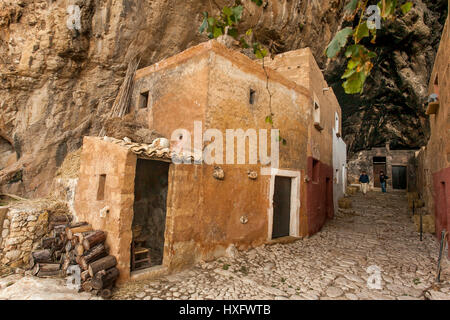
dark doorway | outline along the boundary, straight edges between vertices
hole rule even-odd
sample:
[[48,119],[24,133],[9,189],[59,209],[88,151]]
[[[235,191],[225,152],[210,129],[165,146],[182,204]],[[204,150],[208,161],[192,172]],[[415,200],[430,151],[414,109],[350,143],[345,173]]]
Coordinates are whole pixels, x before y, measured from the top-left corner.
[[272,238],[277,238],[285,236],[289,236],[290,232],[290,209],[291,187],[291,178],[287,177],[275,176],[275,185],[273,199],[273,223]]
[[133,235],[131,250],[131,271],[162,264],[164,244],[164,239],[166,216],[166,206],[168,187],[168,179],[169,163],[157,161],[138,159],[136,167],[135,184],[135,200],[133,208],[134,212],[132,227]]
[[380,172],[383,171],[386,175],[386,157],[373,157],[373,167],[374,183],[374,187],[382,188],[381,187],[381,186],[379,178]]
[[393,189],[406,189],[407,187],[407,170],[406,166],[392,166],[392,177]]
[[332,192],[331,178],[327,177],[326,179],[325,194],[326,209],[326,213],[328,218],[332,218],[333,214],[333,211],[331,206],[332,200],[329,199]]

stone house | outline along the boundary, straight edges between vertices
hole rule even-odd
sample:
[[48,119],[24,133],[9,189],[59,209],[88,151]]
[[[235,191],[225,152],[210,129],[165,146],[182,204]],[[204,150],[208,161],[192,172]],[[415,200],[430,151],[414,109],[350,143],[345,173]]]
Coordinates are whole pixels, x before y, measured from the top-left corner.
[[[267,63],[265,69],[257,62],[238,52],[227,48],[216,41],[210,41],[196,46],[151,66],[136,71],[130,113],[137,122],[145,124],[170,139],[170,145],[138,145],[128,141],[109,138],[84,137],[80,173],[75,199],[75,208],[78,219],[89,221],[94,227],[107,231],[110,250],[117,258],[122,281],[170,272],[192,264],[201,259],[208,260],[223,256],[229,248],[245,249],[286,237],[303,237],[319,231],[327,219],[333,217],[333,138],[340,129],[341,110],[332,90],[327,84],[309,49],[298,50],[279,55]],[[151,268],[133,269],[133,254],[130,249],[137,238],[143,236],[150,251]],[[279,149],[278,166],[267,162],[265,156],[272,155]],[[211,151],[212,163],[205,162],[205,150]],[[220,147],[226,137],[226,152],[222,152]],[[261,145],[266,140],[267,152],[261,152]],[[272,128],[279,129],[279,133],[273,134]],[[196,160],[186,164],[185,159]]]
[[360,151],[348,159],[348,180],[349,184],[359,184],[359,177],[362,171],[366,171],[370,180],[370,188],[374,190],[380,191],[381,187],[379,179],[379,174],[382,170],[389,178],[386,184],[387,191],[398,190],[406,190],[411,191],[415,189],[415,166],[414,162],[416,150],[391,150],[388,142],[385,147],[378,147],[367,150]]
[[417,187],[419,194],[424,201],[427,211],[435,215],[435,224],[436,234],[439,238],[442,230],[449,230],[450,226],[450,82],[450,62],[449,58],[450,54],[450,24],[448,16],[447,18],[440,44],[436,57],[434,67],[431,75],[428,92],[429,95],[436,94],[437,100],[430,99],[426,107],[426,114],[429,115],[430,131],[430,137],[427,145],[420,150],[417,155],[418,172]]

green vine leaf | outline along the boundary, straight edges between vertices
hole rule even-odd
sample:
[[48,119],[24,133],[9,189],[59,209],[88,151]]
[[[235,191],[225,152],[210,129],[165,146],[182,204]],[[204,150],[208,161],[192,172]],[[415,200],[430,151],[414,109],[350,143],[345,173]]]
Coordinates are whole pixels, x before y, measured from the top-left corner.
[[263,4],[263,0],[250,0],[253,2],[257,5],[260,6]]
[[266,123],[270,123],[272,126],[273,124],[272,116],[268,115],[267,117],[266,115],[265,121]]
[[229,35],[236,39],[238,36],[238,30],[235,28],[232,28],[228,29],[228,35]]
[[356,9],[358,5],[358,0],[350,0],[350,1],[345,7],[345,11],[347,11],[353,13]]
[[328,58],[333,58],[340,52],[343,47],[347,44],[348,38],[352,33],[353,35],[353,29],[350,27],[346,27],[338,32],[330,43],[326,49],[326,54]]
[[240,39],[240,43],[243,48],[245,49],[250,47],[250,46],[247,42],[244,37],[241,37]]
[[369,29],[367,25],[366,21],[362,21],[355,31],[354,35],[355,39],[355,43],[359,43],[363,38],[368,37],[369,37]]
[[362,72],[354,72],[342,85],[345,90],[346,94],[355,94],[362,93],[365,80],[366,80],[366,75]]
[[216,38],[224,34],[223,33],[223,32],[221,28],[214,26],[213,29],[213,34],[214,38]]
[[407,2],[400,7],[402,11],[402,12],[404,15],[408,13],[412,8],[413,7],[413,3],[411,2]]
[[241,19],[243,10],[243,6],[240,5],[232,8],[233,16],[232,20],[233,18],[234,23],[238,23]]
[[377,4],[380,9],[381,13],[381,17],[384,18],[392,17],[394,15],[396,7],[397,7],[397,0],[382,0]]
[[350,45],[346,50],[345,55],[347,58],[352,57],[358,57],[360,52],[364,47],[363,46],[358,44],[353,44],[355,45]]
[[205,31],[208,26],[208,12],[203,12],[204,19],[203,20],[201,25],[199,29],[199,32],[202,33]]

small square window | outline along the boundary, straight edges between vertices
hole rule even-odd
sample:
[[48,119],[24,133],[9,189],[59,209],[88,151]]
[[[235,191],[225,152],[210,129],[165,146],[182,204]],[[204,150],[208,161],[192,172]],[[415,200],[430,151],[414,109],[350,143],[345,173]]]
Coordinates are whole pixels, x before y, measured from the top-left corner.
[[142,92],[140,95],[139,104],[139,108],[142,109],[147,108],[148,104],[149,96],[149,91],[145,91],[147,92]]
[[249,102],[250,104],[254,104],[255,99],[255,95],[256,91],[252,89],[250,89]]
[[101,174],[99,177],[98,187],[97,194],[97,200],[104,200],[105,186],[106,178],[106,174]]

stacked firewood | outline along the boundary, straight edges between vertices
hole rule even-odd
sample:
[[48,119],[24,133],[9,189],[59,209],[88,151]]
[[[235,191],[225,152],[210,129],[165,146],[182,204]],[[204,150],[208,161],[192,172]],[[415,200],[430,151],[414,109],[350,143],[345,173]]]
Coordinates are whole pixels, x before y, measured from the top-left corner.
[[119,271],[116,267],[117,262],[115,257],[108,254],[108,249],[105,244],[106,237],[106,233],[100,230],[93,230],[91,226],[86,222],[71,223],[63,218],[59,218],[59,221],[52,221],[49,226],[51,236],[42,239],[40,249],[31,253],[31,259],[32,274],[39,277],[58,276],[65,276],[69,274],[77,274],[68,267],[74,265],[78,265],[80,269],[81,286],[80,290],[88,292],[108,298],[112,295],[112,289],[119,275]]

